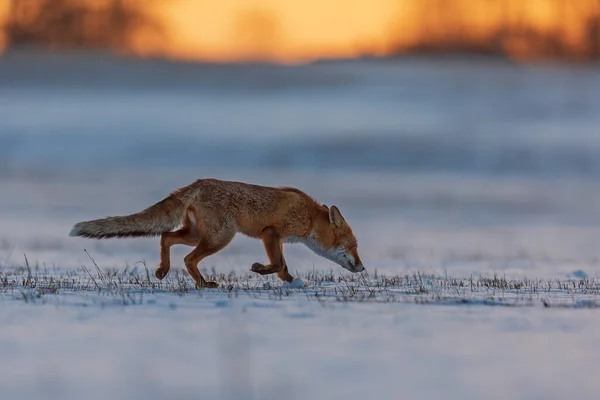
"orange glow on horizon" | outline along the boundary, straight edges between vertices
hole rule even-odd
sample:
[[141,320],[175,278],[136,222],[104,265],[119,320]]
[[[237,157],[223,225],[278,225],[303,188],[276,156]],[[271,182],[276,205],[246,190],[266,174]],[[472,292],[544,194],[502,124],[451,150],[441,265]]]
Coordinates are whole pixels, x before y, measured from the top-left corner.
[[[9,10],[9,3],[5,1],[0,1],[0,26],[1,28],[4,24]],[[5,37],[1,29],[0,31],[0,52],[1,52],[5,49],[6,43]]]
[[[272,0],[250,1],[222,0],[218,2],[206,0],[176,2],[161,6],[159,12],[167,28],[170,46],[157,51],[175,58],[227,61],[262,59],[291,62],[327,57],[351,57],[363,50],[365,46],[379,54],[384,54],[386,27],[389,23],[390,10],[394,8],[395,0],[353,0],[351,8],[346,0],[305,0],[301,2],[290,0]],[[141,53],[146,53],[145,49],[140,49]]]
[[[530,32],[542,35],[554,34],[574,54],[584,51],[583,42],[589,34],[589,16],[600,15],[600,6],[596,0],[579,0],[576,8],[565,0],[563,8],[557,0],[530,0],[526,2],[505,0],[354,0],[302,0],[179,0],[152,3],[150,11],[165,27],[165,37],[159,40],[154,36],[143,31],[138,32],[130,45],[131,51],[142,56],[156,56],[187,60],[228,61],[264,60],[292,63],[324,58],[354,57],[364,55],[387,55],[394,51],[419,47],[441,47],[461,43],[469,43],[475,47],[489,46],[506,25],[517,28],[519,34],[501,38],[503,49],[516,58],[525,58],[554,51],[548,44]],[[0,0],[0,24],[8,10],[9,0]],[[518,27],[526,23],[528,31]],[[3,41],[0,35],[0,50]]]

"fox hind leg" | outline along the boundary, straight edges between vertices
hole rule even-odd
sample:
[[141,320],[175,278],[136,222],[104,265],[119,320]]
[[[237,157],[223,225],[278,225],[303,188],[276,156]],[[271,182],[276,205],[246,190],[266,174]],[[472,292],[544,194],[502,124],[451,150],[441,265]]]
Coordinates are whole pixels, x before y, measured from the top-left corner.
[[221,233],[216,241],[214,238],[210,242],[205,239],[200,240],[196,248],[185,257],[184,260],[188,272],[198,287],[211,288],[218,288],[218,283],[206,281],[199,271],[198,266],[199,262],[206,257],[211,255],[223,249],[233,238],[235,234],[234,230]]
[[170,269],[170,248],[174,245],[182,244],[190,246],[195,246],[200,242],[200,237],[198,229],[192,222],[188,216],[186,216],[182,228],[174,232],[166,232],[161,235],[160,248],[160,263],[155,272],[155,276],[161,281],[168,273]]

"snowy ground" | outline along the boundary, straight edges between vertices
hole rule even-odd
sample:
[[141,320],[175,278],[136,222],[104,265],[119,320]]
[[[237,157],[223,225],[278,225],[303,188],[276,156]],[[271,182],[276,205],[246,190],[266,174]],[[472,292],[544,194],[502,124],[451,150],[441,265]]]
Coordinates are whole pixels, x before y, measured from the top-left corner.
[[183,271],[174,271],[163,284],[148,276],[142,266],[126,271],[98,272],[90,261],[87,267],[78,271],[22,269],[2,271],[0,340],[2,388],[5,398],[232,398],[236,399],[305,398],[362,398],[375,394],[383,398],[565,398],[576,392],[578,398],[594,398],[600,388],[594,367],[600,360],[596,347],[600,298],[600,280],[539,281],[469,278],[462,280],[421,275],[342,277],[335,273],[306,273],[304,289],[283,289],[276,281],[266,290],[262,280],[242,275],[216,276],[222,288],[196,291]]
[[[0,57],[0,398],[104,399],[215,398],[223,399],[506,398],[596,398],[600,388],[597,377],[600,288],[600,186],[599,114],[600,72],[587,67],[528,67],[483,60],[446,60],[444,64],[417,59],[316,64],[302,67],[222,66],[125,61],[101,55],[49,56],[19,54]],[[260,241],[237,236],[229,247],[201,263],[206,274],[216,273],[221,289],[197,291],[181,268],[186,247],[172,249],[174,272],[164,284],[151,277],[158,260],[158,239],[92,241],[67,236],[74,222],[138,211],[200,176],[299,187],[327,205],[337,204],[354,229],[368,275],[358,278],[297,244],[284,247],[289,266],[308,285],[300,289],[283,289],[274,280],[266,290],[262,278],[248,274],[251,263],[267,261]]]

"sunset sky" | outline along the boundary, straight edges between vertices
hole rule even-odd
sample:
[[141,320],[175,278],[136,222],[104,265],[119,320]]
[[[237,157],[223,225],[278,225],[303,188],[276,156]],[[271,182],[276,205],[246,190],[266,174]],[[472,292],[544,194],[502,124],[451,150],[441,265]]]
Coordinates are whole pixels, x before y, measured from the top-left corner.
[[[166,0],[154,2],[152,11],[164,25],[167,37],[161,41],[142,33],[136,36],[134,47],[141,55],[161,55],[176,58],[227,61],[254,59],[267,59],[285,62],[292,62],[323,58],[356,56],[365,53],[380,55],[387,54],[394,45],[409,45],[425,37],[446,37],[445,25],[460,24],[470,36],[484,38],[504,22],[507,14],[518,14],[518,19],[542,31],[555,29],[560,26],[567,41],[576,43],[582,32],[584,17],[596,0],[578,0],[577,5],[560,8],[561,1],[545,0],[510,1],[456,0],[452,2],[395,0]],[[0,0],[0,18],[6,14],[8,0]],[[432,5],[438,5],[439,14]]]
[[171,47],[167,50],[171,54],[187,58],[231,59],[258,57],[292,61],[324,56],[352,56],[366,45],[378,52],[384,51],[393,13],[398,7],[398,0],[301,0],[263,0],[259,1],[237,0],[180,0],[161,6],[159,12],[168,28]]

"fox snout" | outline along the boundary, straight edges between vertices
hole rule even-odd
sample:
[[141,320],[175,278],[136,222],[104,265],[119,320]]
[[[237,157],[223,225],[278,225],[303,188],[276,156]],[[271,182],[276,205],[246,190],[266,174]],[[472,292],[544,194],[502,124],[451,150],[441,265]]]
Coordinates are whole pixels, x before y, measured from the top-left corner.
[[345,256],[344,259],[346,265],[341,265],[346,269],[350,271],[350,272],[357,273],[364,271],[365,269],[359,257],[358,259],[358,255],[353,255],[355,256]]
[[353,273],[358,273],[364,271],[365,267],[363,266],[362,261],[359,257],[355,249],[349,251],[347,250],[343,253],[342,258],[343,263],[340,263],[341,266]]
[[365,269],[365,267],[361,264],[363,263],[357,263],[355,264],[350,264],[348,269],[352,272],[354,273],[358,273],[364,271]]
[[345,269],[353,273],[363,272],[365,269],[360,259],[357,259],[352,256],[342,253],[336,257],[330,258],[339,265]]

